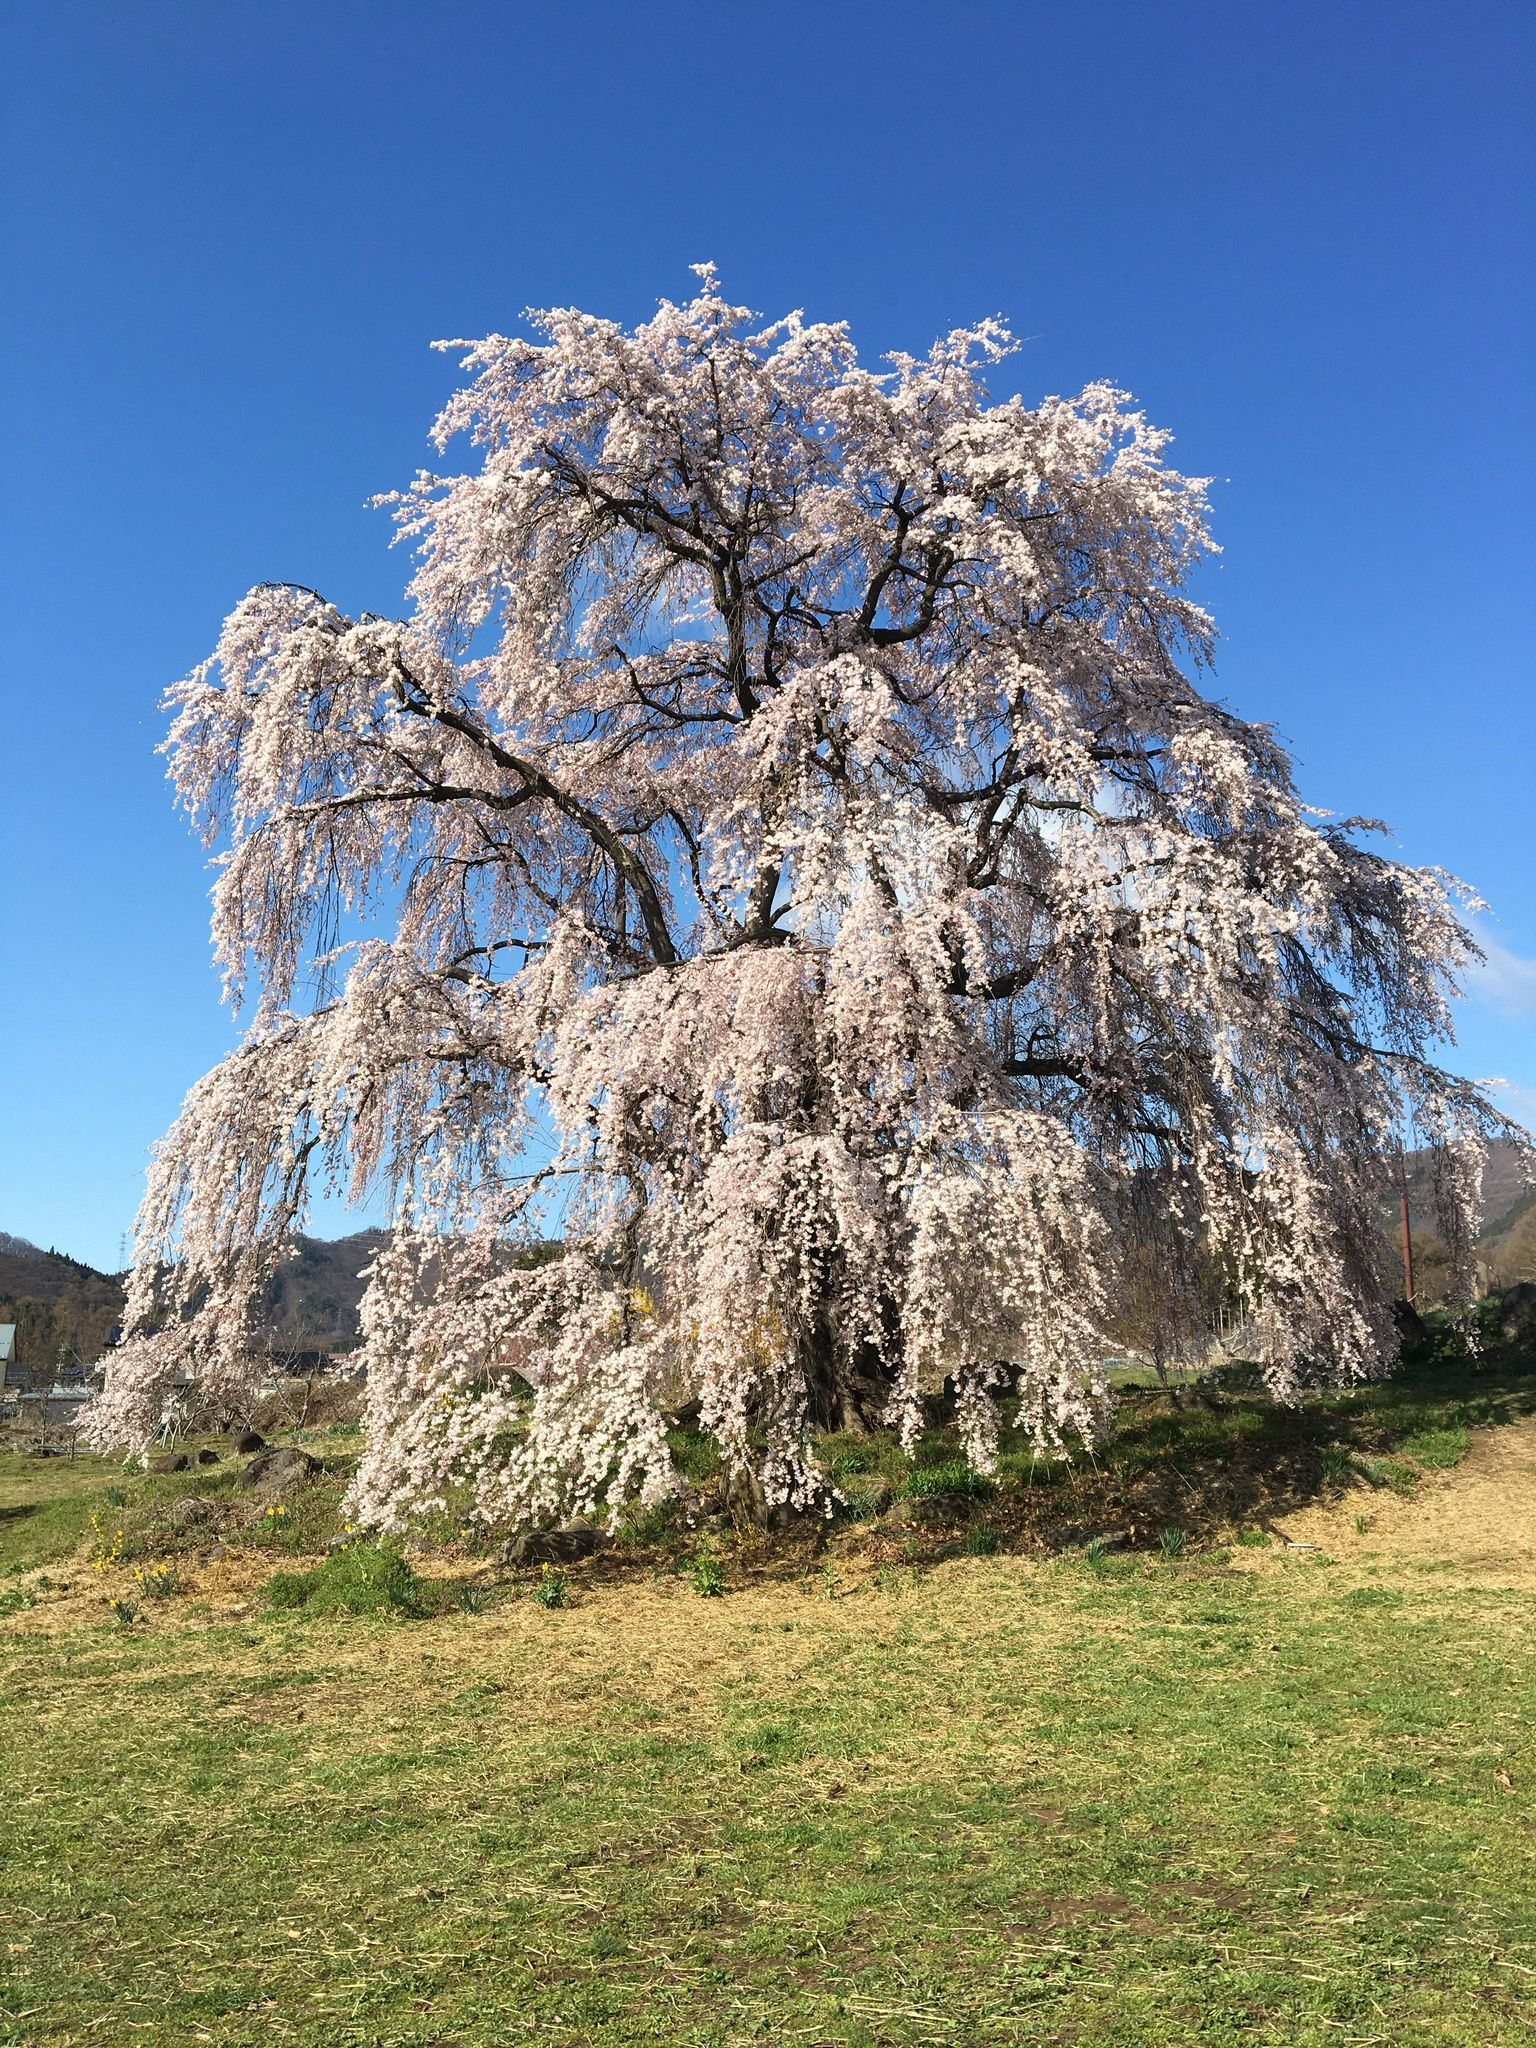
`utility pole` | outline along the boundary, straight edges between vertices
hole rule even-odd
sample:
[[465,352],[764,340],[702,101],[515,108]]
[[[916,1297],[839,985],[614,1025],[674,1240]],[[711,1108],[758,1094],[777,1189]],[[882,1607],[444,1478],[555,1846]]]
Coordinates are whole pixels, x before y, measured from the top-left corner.
[[1415,1291],[1407,1180],[1404,1151],[1400,1138],[1397,1143],[1397,1154],[1400,1212],[1400,1226],[1403,1272],[1404,1300],[1410,1306],[1414,1305]]

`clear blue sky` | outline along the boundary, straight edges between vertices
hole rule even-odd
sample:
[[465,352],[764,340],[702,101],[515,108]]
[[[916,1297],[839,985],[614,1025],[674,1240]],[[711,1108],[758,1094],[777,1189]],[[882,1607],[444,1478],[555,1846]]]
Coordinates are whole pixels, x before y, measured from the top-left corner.
[[1290,0],[1285,5],[861,0],[518,4],[513,0],[261,0],[260,6],[50,1],[7,10],[5,660],[0,736],[0,1227],[112,1265],[152,1141],[233,1035],[207,961],[203,854],[170,806],[156,755],[159,690],[208,651],[223,613],[257,579],[309,582],[347,609],[397,610],[406,565],[365,500],[427,460],[425,429],[454,372],[429,341],[511,327],[526,303],[572,303],[629,320],[689,288],[688,263],[716,259],[733,294],[764,310],[849,318],[868,356],[996,310],[1030,340],[1009,374],[1033,396],[1110,375],[1176,432],[1180,466],[1213,476],[1222,561],[1205,588],[1226,637],[1218,687],[1243,714],[1275,720],[1294,745],[1312,801],[1392,820],[1404,855],[1459,871],[1492,903],[1495,969],[1463,1015],[1462,1070],[1508,1076],[1536,1122],[1536,694],[1531,680],[1534,10],[1529,6]]

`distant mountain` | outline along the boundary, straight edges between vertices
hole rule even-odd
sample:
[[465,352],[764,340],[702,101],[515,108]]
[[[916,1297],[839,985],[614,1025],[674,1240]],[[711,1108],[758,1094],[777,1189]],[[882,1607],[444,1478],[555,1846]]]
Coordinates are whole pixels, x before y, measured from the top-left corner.
[[109,1331],[120,1318],[123,1298],[123,1278],[103,1273],[52,1249],[45,1251],[21,1238],[0,1232],[0,1321],[17,1324],[16,1361],[26,1367],[50,1367],[63,1358],[91,1362],[99,1357]]
[[358,1338],[358,1310],[365,1287],[361,1274],[388,1239],[387,1231],[370,1228],[333,1241],[301,1236],[294,1255],[280,1268],[269,1287],[262,1322],[276,1344],[295,1349],[351,1347]]
[[[1490,1148],[1483,1175],[1479,1225],[1479,1245],[1491,1251],[1507,1236],[1522,1216],[1536,1204],[1536,1190],[1525,1182],[1523,1155],[1514,1144],[1497,1140]],[[1438,1234],[1433,1187],[1433,1155],[1428,1147],[1406,1153],[1404,1162],[1408,1193],[1410,1225],[1415,1234]],[[1388,1169],[1389,1186],[1383,1200],[1395,1229],[1400,1206],[1395,1160]]]
[[[50,1367],[62,1356],[93,1364],[101,1356],[109,1332],[121,1320],[126,1275],[106,1274],[55,1250],[44,1250],[18,1237],[0,1232],[0,1321],[17,1324],[16,1358],[24,1366]],[[358,1340],[357,1312],[363,1291],[362,1271],[387,1238],[382,1230],[365,1230],[335,1241],[300,1237],[294,1255],[282,1266],[270,1286],[261,1322],[279,1349],[346,1349]]]

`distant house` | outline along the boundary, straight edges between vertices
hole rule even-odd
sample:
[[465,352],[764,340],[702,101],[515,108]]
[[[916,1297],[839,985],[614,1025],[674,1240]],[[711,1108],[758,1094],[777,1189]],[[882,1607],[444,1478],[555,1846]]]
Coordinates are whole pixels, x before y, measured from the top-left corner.
[[30,1378],[25,1369],[17,1362],[15,1354],[16,1325],[12,1323],[0,1324],[0,1374],[3,1378],[3,1387],[23,1390],[30,1385]]

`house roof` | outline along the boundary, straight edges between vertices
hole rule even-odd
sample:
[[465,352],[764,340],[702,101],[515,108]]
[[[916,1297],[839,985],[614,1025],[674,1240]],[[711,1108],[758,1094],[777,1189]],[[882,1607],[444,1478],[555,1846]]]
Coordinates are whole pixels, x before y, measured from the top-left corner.
[[0,1364],[9,1363],[13,1360],[16,1324],[12,1323],[0,1324]]

